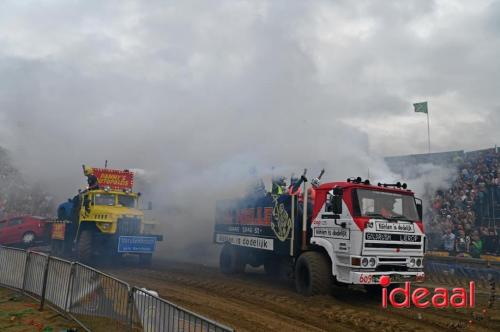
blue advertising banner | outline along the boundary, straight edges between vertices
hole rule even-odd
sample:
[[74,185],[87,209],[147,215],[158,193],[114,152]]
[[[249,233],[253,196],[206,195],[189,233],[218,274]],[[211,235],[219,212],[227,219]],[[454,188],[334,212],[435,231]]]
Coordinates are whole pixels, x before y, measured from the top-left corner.
[[155,249],[156,241],[156,237],[140,236],[120,236],[118,243],[118,252],[123,253],[153,253]]

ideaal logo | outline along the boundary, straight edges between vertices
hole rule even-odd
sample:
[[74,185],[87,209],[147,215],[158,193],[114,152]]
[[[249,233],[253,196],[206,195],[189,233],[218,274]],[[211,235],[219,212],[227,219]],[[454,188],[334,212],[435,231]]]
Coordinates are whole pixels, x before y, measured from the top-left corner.
[[[429,289],[422,287],[417,288],[412,291],[410,287],[410,282],[405,282],[404,287],[395,288],[390,291],[388,296],[388,287],[390,284],[390,276],[382,276],[379,281],[379,283],[382,287],[382,307],[387,308],[389,302],[394,308],[410,308],[410,301],[416,308],[426,308],[432,305],[434,308],[445,308],[450,306],[454,308],[473,308],[475,305],[475,285],[474,281],[470,281],[468,291],[464,288],[452,288],[451,293],[445,288],[435,288],[432,293]],[[399,302],[395,299],[398,294],[402,294],[403,301]]]

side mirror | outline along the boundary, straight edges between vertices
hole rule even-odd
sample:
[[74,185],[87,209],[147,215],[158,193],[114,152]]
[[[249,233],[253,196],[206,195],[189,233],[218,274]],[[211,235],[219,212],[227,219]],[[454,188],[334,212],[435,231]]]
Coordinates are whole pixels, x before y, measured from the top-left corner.
[[416,207],[419,218],[419,220],[423,221],[423,209],[422,202],[419,198],[418,201],[416,198]]
[[331,197],[331,208],[333,213],[338,215],[342,214],[342,196],[339,196],[335,195]]
[[338,196],[342,196],[343,194],[343,189],[339,187],[335,187],[333,190],[333,195]]
[[147,210],[152,210],[153,209],[153,205],[151,201],[148,202],[148,206]]
[[338,215],[342,214],[342,203],[343,189],[340,187],[335,187],[333,190],[333,194],[330,198],[330,209],[333,213]]

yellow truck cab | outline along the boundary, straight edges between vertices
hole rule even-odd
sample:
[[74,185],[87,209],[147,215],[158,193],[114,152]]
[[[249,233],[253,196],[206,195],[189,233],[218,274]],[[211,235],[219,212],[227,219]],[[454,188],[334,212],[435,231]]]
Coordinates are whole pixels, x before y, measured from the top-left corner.
[[82,196],[82,207],[80,210],[80,219],[81,223],[89,222],[94,223],[101,232],[107,234],[115,234],[119,228],[118,225],[120,222],[120,229],[121,233],[128,233],[122,235],[128,235],[134,233],[140,233],[141,225],[144,219],[144,212],[138,208],[138,201],[139,195],[135,193],[105,189],[99,189],[86,192]]

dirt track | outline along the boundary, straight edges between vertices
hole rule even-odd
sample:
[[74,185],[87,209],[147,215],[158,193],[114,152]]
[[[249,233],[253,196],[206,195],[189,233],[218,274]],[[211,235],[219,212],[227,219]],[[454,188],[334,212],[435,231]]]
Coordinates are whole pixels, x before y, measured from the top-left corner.
[[495,310],[488,310],[485,314],[481,311],[486,308],[486,298],[478,296],[477,300],[478,304],[474,310],[450,309],[381,309],[380,296],[368,296],[363,290],[336,288],[332,296],[326,296],[306,298],[295,293],[291,284],[277,282],[269,279],[260,271],[254,270],[244,275],[231,277],[223,275],[216,269],[199,265],[169,262],[158,263],[151,269],[147,270],[136,268],[119,268],[105,269],[110,273],[132,284],[158,291],[160,296],[201,314],[232,327],[239,331],[422,331],[500,331],[500,311],[497,304]]

